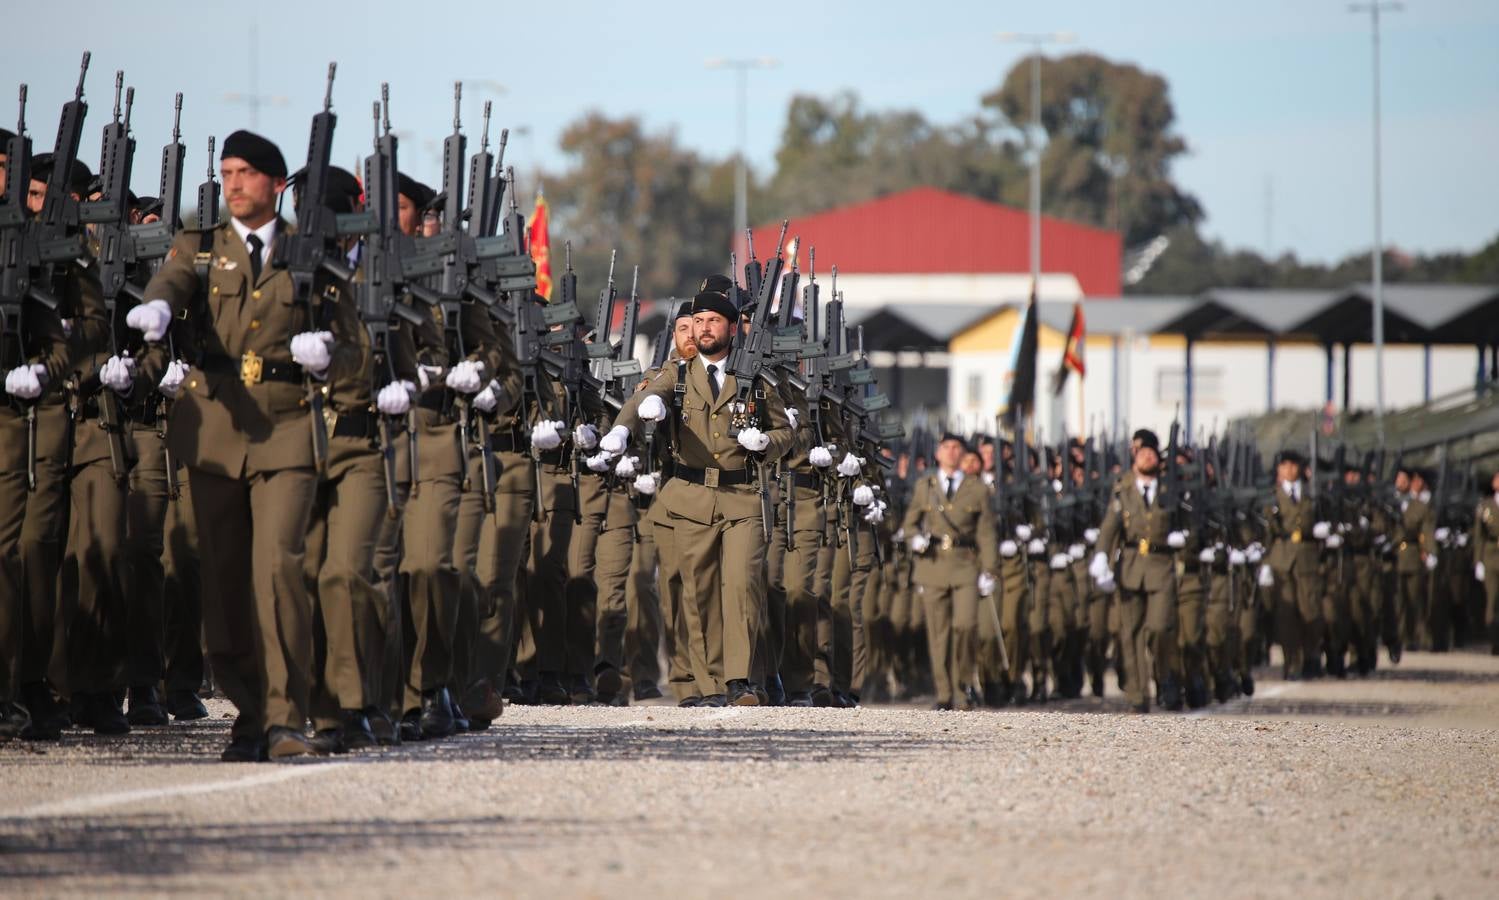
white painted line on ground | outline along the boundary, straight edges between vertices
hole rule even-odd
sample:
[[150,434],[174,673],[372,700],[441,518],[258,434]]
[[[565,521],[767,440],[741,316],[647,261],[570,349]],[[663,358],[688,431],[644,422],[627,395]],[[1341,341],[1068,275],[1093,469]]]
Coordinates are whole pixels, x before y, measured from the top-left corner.
[[91,795],[40,804],[20,811],[15,817],[23,818],[80,815],[111,807],[134,803],[254,788],[331,772],[348,767],[349,763],[330,762],[317,764],[301,764],[283,767],[242,778],[170,787],[144,789]]

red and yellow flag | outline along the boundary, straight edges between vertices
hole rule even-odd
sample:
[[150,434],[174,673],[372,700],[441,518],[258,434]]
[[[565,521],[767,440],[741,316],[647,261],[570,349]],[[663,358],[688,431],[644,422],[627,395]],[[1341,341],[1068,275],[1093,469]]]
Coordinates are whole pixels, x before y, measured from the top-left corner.
[[1069,373],[1075,371],[1081,379],[1085,376],[1084,350],[1085,324],[1081,302],[1076,302],[1074,308],[1072,320],[1060,365],[1055,376],[1053,385],[1055,394],[1060,394],[1066,382]]
[[549,208],[542,193],[538,191],[533,215],[527,229],[527,238],[529,253],[536,267],[537,292],[549,302],[553,291],[553,285],[550,260],[549,223]]

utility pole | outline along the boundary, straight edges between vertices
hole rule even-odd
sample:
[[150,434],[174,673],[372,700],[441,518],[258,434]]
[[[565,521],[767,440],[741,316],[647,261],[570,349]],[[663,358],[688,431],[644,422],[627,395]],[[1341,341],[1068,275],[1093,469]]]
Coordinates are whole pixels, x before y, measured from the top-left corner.
[[1372,257],[1373,337],[1375,356],[1375,413],[1378,438],[1382,446],[1384,440],[1384,414],[1385,402],[1383,357],[1384,345],[1384,308],[1382,258],[1383,249],[1382,231],[1380,37],[1379,25],[1381,14],[1403,11],[1404,5],[1399,2],[1363,2],[1350,4],[1349,11],[1355,13],[1368,13],[1371,21],[1373,81],[1373,208],[1374,240]]
[[751,59],[747,58],[734,59],[715,58],[705,61],[705,67],[711,69],[732,69],[736,74],[736,107],[737,129],[734,226],[735,230],[732,245],[737,259],[742,263],[748,259],[745,235],[748,227],[747,200],[747,164],[746,160],[747,134],[747,78],[749,70],[777,68],[779,64],[777,59],[765,57]]
[[1001,31],[997,38],[1002,42],[1027,44],[1032,48],[1031,71],[1031,126],[1027,135],[1031,156],[1030,189],[1030,266],[1032,281],[1039,298],[1039,280],[1041,272],[1041,162],[1043,126],[1041,116],[1041,51],[1043,46],[1050,44],[1067,44],[1076,41],[1075,35],[1068,32],[1032,34]]

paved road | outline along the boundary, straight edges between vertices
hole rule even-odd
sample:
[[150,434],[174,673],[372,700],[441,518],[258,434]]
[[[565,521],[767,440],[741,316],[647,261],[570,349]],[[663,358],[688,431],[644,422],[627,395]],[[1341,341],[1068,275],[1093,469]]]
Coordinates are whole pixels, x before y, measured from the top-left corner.
[[1365,681],[1292,683],[1263,678],[1256,698],[1190,715],[1125,716],[1118,698],[1076,701],[1033,710],[961,714],[892,707],[856,710],[684,710],[663,706],[568,709],[513,708],[486,734],[300,765],[223,765],[214,760],[228,729],[225,719],[145,731],[114,742],[69,734],[60,746],[0,745],[0,894],[269,893],[572,896],[1204,896],[1494,896],[1499,877],[1499,659],[1477,654],[1412,655]]

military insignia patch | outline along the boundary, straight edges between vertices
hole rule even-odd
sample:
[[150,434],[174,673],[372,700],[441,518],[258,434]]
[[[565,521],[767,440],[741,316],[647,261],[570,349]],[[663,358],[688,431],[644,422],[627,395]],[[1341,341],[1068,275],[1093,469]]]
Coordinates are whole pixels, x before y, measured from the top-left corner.
[[220,256],[214,262],[214,268],[219,270],[228,271],[237,269],[237,263],[224,256]]

